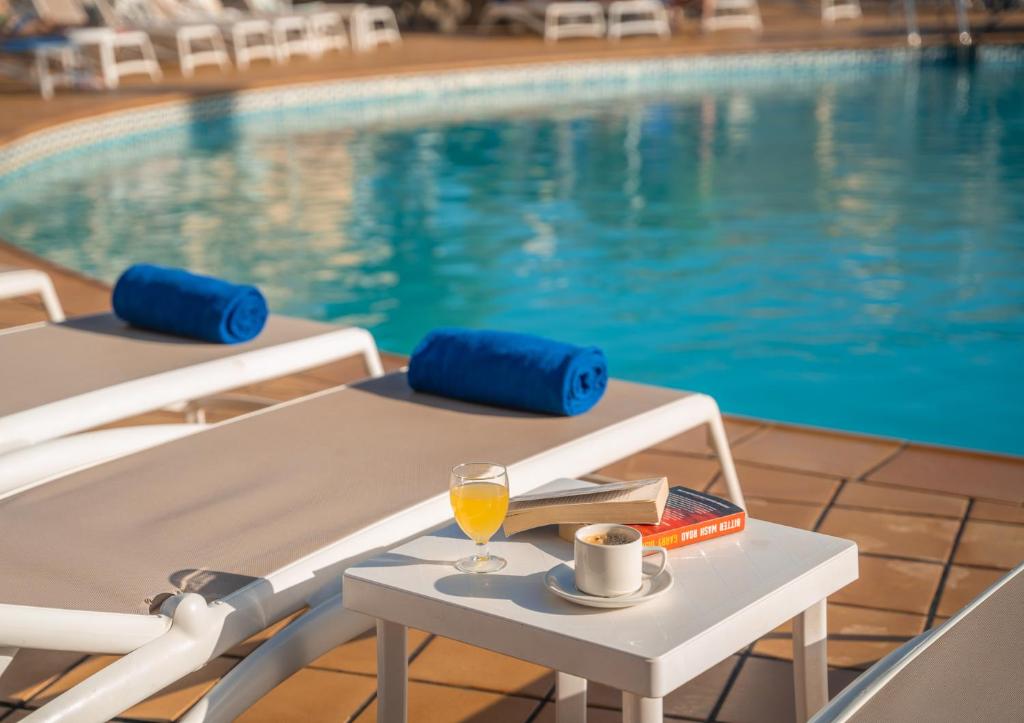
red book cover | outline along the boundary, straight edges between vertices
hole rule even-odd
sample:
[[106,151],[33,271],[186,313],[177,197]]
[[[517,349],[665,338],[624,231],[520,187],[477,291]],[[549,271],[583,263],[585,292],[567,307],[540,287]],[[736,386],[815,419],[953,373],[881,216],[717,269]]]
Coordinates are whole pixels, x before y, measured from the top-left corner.
[[742,508],[722,498],[680,486],[670,488],[664,512],[660,523],[656,525],[629,525],[642,533],[644,545],[661,546],[669,549],[685,546],[724,535],[741,531],[745,528],[746,514]]

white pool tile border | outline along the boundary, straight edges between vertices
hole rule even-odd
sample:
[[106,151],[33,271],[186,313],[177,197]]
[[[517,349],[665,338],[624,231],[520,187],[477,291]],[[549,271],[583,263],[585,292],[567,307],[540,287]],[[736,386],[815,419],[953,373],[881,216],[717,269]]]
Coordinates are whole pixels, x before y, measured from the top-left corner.
[[[949,58],[952,51],[939,48],[919,52],[908,50],[781,51],[712,56],[558,62],[330,80],[249,90],[191,100],[181,99],[135,109],[112,112],[36,131],[0,147],[0,179],[44,159],[73,150],[85,150],[94,144],[143,142],[147,133],[207,120],[338,104],[350,113],[355,108],[369,118],[383,119],[446,108],[454,98],[460,106],[500,106],[504,94],[511,91],[571,89],[578,93],[626,86],[639,89],[671,81],[695,80],[777,72],[808,71],[807,78],[839,68],[853,69],[914,60],[934,61]],[[1024,62],[1024,46],[986,46],[977,51],[985,62]]]

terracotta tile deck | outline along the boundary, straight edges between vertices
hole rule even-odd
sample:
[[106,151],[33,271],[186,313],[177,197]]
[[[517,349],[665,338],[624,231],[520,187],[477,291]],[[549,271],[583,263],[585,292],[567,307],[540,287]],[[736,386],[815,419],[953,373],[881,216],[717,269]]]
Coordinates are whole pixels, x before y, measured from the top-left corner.
[[[829,609],[829,655],[834,693],[866,667],[910,637],[950,616],[1024,556],[1024,459],[960,451],[743,418],[727,418],[726,425],[753,516],[854,538],[861,544],[861,579],[831,598]],[[379,73],[577,58],[819,47],[899,46],[902,42],[890,16],[881,15],[825,33],[812,12],[789,5],[766,14],[767,33],[758,41],[740,32],[698,37],[690,27],[668,43],[636,39],[618,45],[583,41],[547,47],[535,38],[411,37],[403,47],[358,57],[345,56],[227,75],[204,73],[189,83],[172,73],[161,86],[129,83],[117,94],[62,93],[49,105],[22,88],[0,82],[0,143],[42,126],[85,115],[171,99],[265,85]],[[410,720],[419,722],[554,723],[551,671],[444,639],[416,632],[410,635]],[[709,670],[668,698],[665,711],[669,719],[737,722],[793,720],[789,630],[784,626]],[[242,721],[374,721],[375,642],[369,634],[328,652],[267,695],[243,716]],[[27,651],[0,680],[0,722],[13,723],[111,658]],[[703,433],[695,430],[598,471],[624,478],[666,473],[672,481],[719,492],[718,469]],[[280,624],[125,714],[124,720],[174,721],[220,677]],[[42,261],[0,242],[0,265],[44,268],[52,275],[69,317],[108,309],[108,290],[100,284]],[[361,363],[334,364],[246,390],[283,401],[363,376]],[[0,301],[0,328],[43,320],[42,306],[34,299]],[[597,686],[590,695],[592,722],[619,721],[617,694]],[[943,32],[926,36],[926,43],[948,38],[951,12],[939,18],[925,16],[922,25]],[[1018,17],[987,37],[1005,41],[1023,38]],[[162,412],[127,421],[134,424],[178,420]],[[386,366],[396,367],[402,359],[387,355]]]

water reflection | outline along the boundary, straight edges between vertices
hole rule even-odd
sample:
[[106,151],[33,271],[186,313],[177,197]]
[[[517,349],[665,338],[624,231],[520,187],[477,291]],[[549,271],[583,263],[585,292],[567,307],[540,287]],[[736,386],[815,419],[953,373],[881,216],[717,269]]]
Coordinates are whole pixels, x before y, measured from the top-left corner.
[[[1024,405],[1015,374],[1024,356],[1024,102],[1024,69],[1010,66],[972,72],[907,65],[858,76],[795,82],[717,82],[687,90],[601,102],[562,102],[537,110],[355,128],[318,117],[273,116],[256,123],[198,122],[147,147],[78,158],[2,188],[0,234],[68,265],[111,279],[129,262],[144,260],[181,265],[259,283],[279,311],[372,326],[385,347],[406,352],[425,330],[440,324],[494,325],[605,345],[617,375],[713,392],[732,411],[1024,453],[1018,436]],[[952,421],[973,404],[987,422],[965,431]]]

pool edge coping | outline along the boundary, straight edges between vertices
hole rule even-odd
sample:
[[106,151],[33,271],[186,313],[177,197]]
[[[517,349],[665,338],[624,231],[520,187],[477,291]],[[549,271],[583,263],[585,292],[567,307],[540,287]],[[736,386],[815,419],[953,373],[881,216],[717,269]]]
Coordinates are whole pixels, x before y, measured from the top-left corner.
[[[516,84],[514,80],[577,76],[577,80],[597,70],[617,71],[624,79],[642,69],[661,67],[667,72],[694,72],[706,67],[745,69],[789,66],[800,67],[881,62],[913,57],[942,59],[956,52],[954,46],[939,44],[917,49],[894,45],[855,48],[831,47],[756,49],[703,53],[694,55],[678,53],[612,57],[593,56],[554,59],[538,57],[442,67],[388,69],[355,76],[297,79],[265,85],[213,91],[197,95],[180,92],[171,98],[141,101],[128,107],[99,110],[77,117],[55,120],[0,141],[0,182],[39,161],[101,142],[115,141],[135,123],[129,134],[181,126],[184,121],[258,112],[260,103],[266,109],[286,110],[302,107],[293,96],[321,96],[320,105],[329,97],[336,101],[355,98],[381,103],[401,97],[401,86],[447,84],[458,89],[484,88],[483,79],[492,87],[527,87],[527,83]],[[979,53],[1024,61],[1024,45],[1016,43],[996,43],[978,48]],[[255,107],[238,109],[240,103]]]

